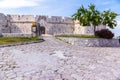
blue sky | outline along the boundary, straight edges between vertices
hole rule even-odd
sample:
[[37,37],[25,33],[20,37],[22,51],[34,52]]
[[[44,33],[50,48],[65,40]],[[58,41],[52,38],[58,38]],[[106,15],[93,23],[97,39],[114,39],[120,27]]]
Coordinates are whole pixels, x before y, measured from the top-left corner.
[[[97,9],[101,11],[102,11],[106,10],[111,9],[111,11],[113,11],[119,14],[120,14],[120,0],[0,0],[0,13],[11,14],[26,14],[41,15],[58,16],[67,16],[69,17],[76,12],[77,9],[82,5],[84,5],[86,7],[91,3],[95,4]],[[118,23],[117,27],[116,28],[112,30],[115,34],[116,36],[120,35],[120,17],[117,17],[116,19]]]

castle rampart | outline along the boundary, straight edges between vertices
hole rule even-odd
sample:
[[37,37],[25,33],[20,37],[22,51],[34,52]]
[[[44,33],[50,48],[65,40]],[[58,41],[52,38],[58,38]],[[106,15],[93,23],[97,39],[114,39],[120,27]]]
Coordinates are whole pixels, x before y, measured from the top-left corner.
[[[31,35],[32,33],[31,26],[32,28],[32,22],[35,22],[40,23],[41,28],[42,27],[44,27],[45,33],[46,34],[56,35],[63,34],[87,34],[92,35],[93,33],[93,28],[91,27],[84,27],[80,26],[78,22],[73,21],[72,18],[66,17],[56,16],[52,16],[36,15],[37,16],[31,15],[12,15],[8,14],[10,15],[5,15],[1,13],[0,14],[0,32],[3,34],[27,34]],[[105,28],[104,26],[103,28]]]

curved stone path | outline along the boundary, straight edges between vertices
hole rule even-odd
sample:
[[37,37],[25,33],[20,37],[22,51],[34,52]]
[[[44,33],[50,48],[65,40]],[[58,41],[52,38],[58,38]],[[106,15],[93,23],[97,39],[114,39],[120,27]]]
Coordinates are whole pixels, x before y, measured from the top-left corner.
[[0,80],[120,80],[120,48],[113,48],[105,47],[107,48],[88,47],[83,47],[73,46],[58,40],[53,37],[44,37],[45,41],[41,43],[39,43],[24,45],[10,47],[0,48]]

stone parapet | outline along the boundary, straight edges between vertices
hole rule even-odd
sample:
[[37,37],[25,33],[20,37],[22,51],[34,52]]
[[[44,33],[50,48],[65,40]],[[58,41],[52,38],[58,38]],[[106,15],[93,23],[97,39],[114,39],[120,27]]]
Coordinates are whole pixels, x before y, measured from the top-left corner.
[[31,37],[32,35],[33,34],[29,34],[17,33],[2,33],[2,36],[5,37]]
[[30,22],[35,21],[35,19],[34,15],[7,15],[8,20],[11,22]]
[[73,22],[72,18],[68,17],[56,16],[46,16],[42,15],[44,16],[41,15],[37,15],[36,17],[36,21],[44,20],[45,21],[48,23],[57,24],[73,24]]

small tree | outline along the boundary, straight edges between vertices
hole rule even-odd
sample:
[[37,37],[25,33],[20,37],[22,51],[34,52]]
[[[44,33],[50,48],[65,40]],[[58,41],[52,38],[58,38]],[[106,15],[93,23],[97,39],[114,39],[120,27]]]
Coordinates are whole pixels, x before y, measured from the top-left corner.
[[95,6],[96,5],[92,4],[88,6],[88,9],[84,8],[83,4],[79,9],[78,9],[76,13],[72,15],[72,17],[74,20],[78,20],[80,24],[80,25],[85,26],[93,26],[94,28],[94,34],[95,36],[96,27],[102,24],[111,28],[114,28],[117,24],[115,20],[115,19],[117,16],[117,14],[113,12],[108,11],[110,10],[105,11],[102,13],[100,13],[100,10],[99,12],[96,8],[95,10]]
[[90,22],[91,24],[94,28],[94,34],[95,36],[96,27],[100,25],[101,23],[101,19],[102,21],[101,17],[101,13],[97,10],[95,9],[95,5],[91,4],[89,7],[89,9],[88,9],[91,15],[90,16]]
[[80,25],[85,26],[90,26],[90,21],[89,23],[90,19],[90,12],[86,9],[85,9],[83,5],[77,10],[77,12],[76,13],[72,15],[72,16],[74,20],[78,20]]
[[72,14],[72,18],[75,20],[78,20],[80,24],[80,25],[85,26],[93,26],[94,28],[94,33],[95,35],[96,27],[97,26],[100,24],[101,24],[101,20],[100,13],[99,11],[95,9],[95,5],[91,4],[88,9],[85,9],[83,6],[83,4],[73,16]]
[[108,27],[113,29],[117,24],[116,20],[114,19],[119,15],[117,13],[113,12],[109,11],[111,10],[106,10],[108,11],[104,11],[101,15],[102,15],[102,24],[106,26],[108,26]]

